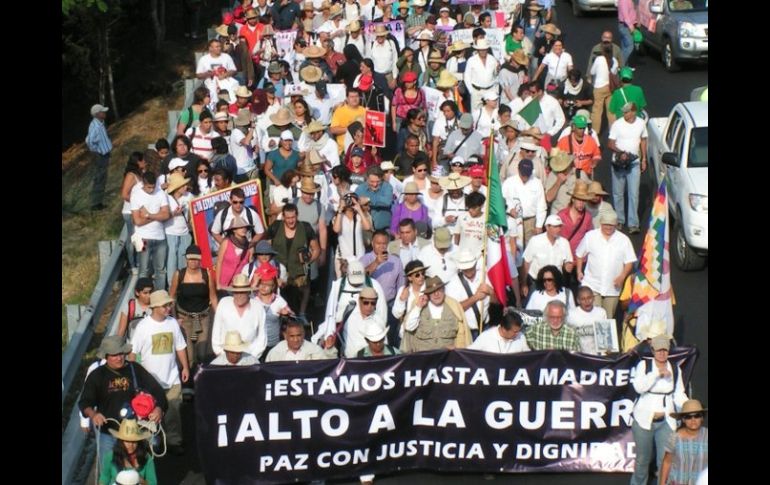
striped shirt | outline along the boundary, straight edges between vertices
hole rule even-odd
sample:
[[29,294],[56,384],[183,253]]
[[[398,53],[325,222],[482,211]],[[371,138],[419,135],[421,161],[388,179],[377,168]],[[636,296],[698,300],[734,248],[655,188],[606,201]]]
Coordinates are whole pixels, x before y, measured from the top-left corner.
[[95,152],[101,155],[105,155],[110,153],[113,147],[112,143],[107,133],[104,122],[96,118],[93,118],[89,126],[88,133],[85,141],[90,151]]
[[581,349],[578,336],[576,332],[573,328],[566,325],[562,326],[557,335],[553,335],[548,321],[533,325],[526,333],[526,339],[531,349],[536,350],[545,350],[552,349],[561,350],[580,351]]

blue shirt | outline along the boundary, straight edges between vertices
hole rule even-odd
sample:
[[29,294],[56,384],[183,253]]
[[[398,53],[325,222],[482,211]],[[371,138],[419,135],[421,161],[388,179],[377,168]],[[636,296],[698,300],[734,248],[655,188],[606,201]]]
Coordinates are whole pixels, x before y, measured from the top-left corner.
[[[395,299],[399,288],[403,287],[406,283],[402,263],[399,257],[389,253],[387,262],[378,266],[374,272],[370,276],[380,283],[387,301],[391,301]],[[376,259],[374,252],[369,252],[360,258],[360,262],[366,267]]]
[[89,126],[88,133],[85,141],[90,151],[95,152],[101,155],[105,155],[110,153],[113,147],[106,130],[104,122],[97,118],[93,118]]
[[376,191],[372,191],[367,183],[360,184],[356,190],[356,194],[360,197],[365,196],[370,199],[370,204],[372,217],[375,230],[382,229],[388,230],[391,222],[391,214],[393,198],[393,190],[391,185],[387,182],[383,180]]

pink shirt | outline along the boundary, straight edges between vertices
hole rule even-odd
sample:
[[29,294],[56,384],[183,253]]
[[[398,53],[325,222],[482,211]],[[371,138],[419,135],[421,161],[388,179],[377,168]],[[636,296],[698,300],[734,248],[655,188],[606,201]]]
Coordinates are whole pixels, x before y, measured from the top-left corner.
[[[221,268],[221,274],[218,275],[220,287],[225,287],[230,286],[234,275],[239,274],[245,265],[246,266],[249,262],[249,257],[240,253],[236,254],[236,247],[230,240],[228,246],[224,254],[220,254],[219,257],[223,258]],[[247,249],[243,251],[249,251]]]
[[563,223],[560,235],[565,238],[568,238],[573,257],[575,260],[575,253],[578,246],[587,232],[593,229],[592,215],[587,211],[584,212],[585,216],[580,226],[576,229],[577,224],[580,220],[579,216],[577,220],[573,221],[570,216],[570,207],[568,206],[558,212],[558,215],[561,219]]
[[618,0],[618,16],[619,22],[624,24],[630,28],[637,23],[637,15],[635,7],[632,0]]

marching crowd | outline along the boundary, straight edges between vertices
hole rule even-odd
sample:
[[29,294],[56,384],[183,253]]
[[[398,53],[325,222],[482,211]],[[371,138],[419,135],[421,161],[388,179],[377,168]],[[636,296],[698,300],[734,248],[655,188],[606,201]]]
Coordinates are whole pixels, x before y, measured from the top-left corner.
[[[119,420],[121,407],[141,388],[156,399],[147,419],[163,423],[170,452],[183,453],[179,407],[194,395],[191,377],[197,365],[251,365],[262,362],[385,356],[426,350],[464,348],[499,353],[557,349],[597,354],[630,350],[641,340],[652,348],[637,368],[633,384],[640,397],[634,408],[637,466],[631,483],[646,483],[654,441],[662,483],[692,483],[707,463],[707,430],[701,428],[704,408],[686,397],[680,372],[668,361],[669,337],[657,326],[632,330],[621,342],[595,334],[595,322],[624,316],[619,304],[630,292],[627,282],[637,258],[628,235],[639,233],[638,201],[640,174],[646,170],[645,96],[627,65],[629,51],[614,44],[612,31],[603,31],[583,73],[573,62],[552,1],[490,0],[482,4],[458,5],[445,1],[355,1],[244,0],[226,13],[195,70],[203,85],[195,91],[192,105],[182,110],[173,142],[157,141],[154,153],[133,152],[126,166],[122,188],[123,217],[132,236],[127,258],[138,277],[134,297],[122,308],[118,335],[105,338],[99,351],[105,365],[92,367],[79,405],[85,417],[101,429],[98,440],[105,456],[99,483],[110,484],[123,469],[137,469],[145,483],[157,483],[144,431],[131,419]],[[486,273],[485,252],[489,162],[498,165],[508,220],[504,239],[512,282],[503,306]],[[231,188],[228,201],[217,207],[207,230],[215,265],[203,269],[201,248],[193,243],[188,202],[196,197]],[[103,125],[107,108],[96,104],[87,142],[103,169],[112,147]],[[264,190],[261,215],[239,184],[260,178]],[[599,163],[611,163],[613,198],[592,175]],[[104,180],[97,175],[92,209],[101,210]],[[602,125],[605,116],[611,160],[602,160]],[[277,32],[296,31],[291,47],[275,40]],[[368,121],[367,112],[382,112],[382,131]],[[503,29],[502,43],[489,41],[490,29]],[[529,326],[532,315],[543,317]]]

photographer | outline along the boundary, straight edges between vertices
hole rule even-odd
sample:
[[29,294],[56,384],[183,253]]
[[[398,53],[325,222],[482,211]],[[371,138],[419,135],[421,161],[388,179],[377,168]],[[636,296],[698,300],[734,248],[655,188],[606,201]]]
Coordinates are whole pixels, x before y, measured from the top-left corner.
[[364,240],[363,235],[364,230],[372,230],[372,223],[370,217],[363,211],[357,194],[349,192],[341,198],[337,212],[333,219],[333,229],[338,236],[338,243],[337,256],[335,259],[335,270],[338,278],[341,274],[339,263],[340,259],[351,260],[356,260],[363,256],[365,252]]
[[567,121],[571,120],[575,116],[578,109],[584,108],[589,109],[593,103],[592,90],[591,85],[584,79],[580,70],[573,68],[567,73],[567,78],[559,87],[557,91],[557,96],[562,107]]
[[266,238],[270,241],[277,254],[278,261],[288,269],[288,279],[285,297],[292,309],[297,313],[299,317],[303,318],[309,301],[310,293],[310,263],[315,262],[319,257],[321,252],[316,233],[308,223],[304,222],[300,223],[298,219],[298,209],[295,204],[287,203],[282,209],[283,220],[275,221],[268,229]]

